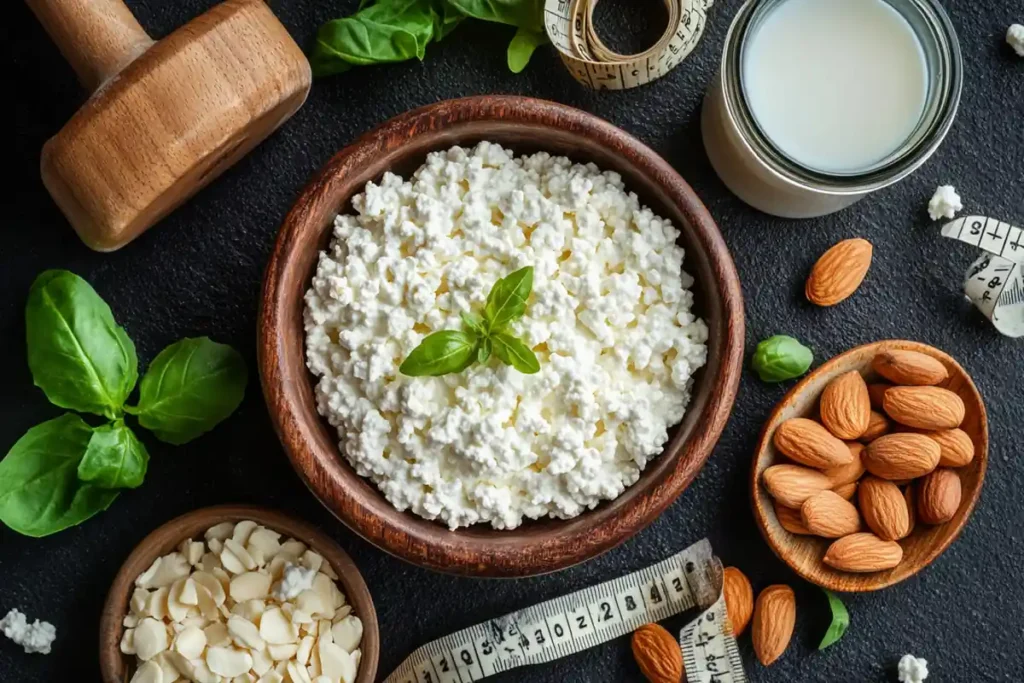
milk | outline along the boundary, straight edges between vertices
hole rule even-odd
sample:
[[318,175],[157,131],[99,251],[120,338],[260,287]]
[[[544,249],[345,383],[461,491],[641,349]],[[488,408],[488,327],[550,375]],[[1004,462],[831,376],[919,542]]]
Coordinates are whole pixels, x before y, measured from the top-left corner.
[[753,118],[764,135],[785,155],[804,167],[829,174],[846,175],[866,172],[880,165],[909,138],[923,115],[928,87],[928,72],[924,52],[910,24],[884,0],[785,0],[769,12],[748,37],[741,58],[741,86]]

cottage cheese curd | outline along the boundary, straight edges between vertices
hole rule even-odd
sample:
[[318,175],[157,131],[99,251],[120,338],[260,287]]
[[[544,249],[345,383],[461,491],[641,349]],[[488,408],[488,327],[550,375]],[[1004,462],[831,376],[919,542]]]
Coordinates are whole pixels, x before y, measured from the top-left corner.
[[[498,145],[483,142],[473,148],[432,153],[408,182],[389,172],[352,199],[356,214],[336,217],[333,242],[321,256],[305,304],[307,365],[316,377],[317,410],[339,431],[341,451],[360,475],[372,479],[394,507],[447,523],[451,529],[480,522],[510,530],[527,518],[572,517],[624,492],[668,440],[668,428],[681,419],[689,399],[692,374],[706,362],[707,327],[690,312],[692,278],[681,270],[684,252],[675,242],[679,232],[626,191],[619,175],[543,153],[517,158]],[[460,328],[460,312],[480,310],[497,279],[525,266],[534,267],[534,285],[525,315],[510,330],[534,349],[542,369],[528,376],[494,359],[461,372],[440,377],[405,377],[397,371],[403,359],[431,332]]]

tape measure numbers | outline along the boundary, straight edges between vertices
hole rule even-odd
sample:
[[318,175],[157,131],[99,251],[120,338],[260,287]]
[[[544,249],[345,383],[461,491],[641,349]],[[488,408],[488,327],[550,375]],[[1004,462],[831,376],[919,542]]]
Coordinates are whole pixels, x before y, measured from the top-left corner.
[[680,644],[689,683],[746,683],[738,650],[728,623],[723,595],[721,566],[706,539],[654,565],[622,577],[479,624],[444,637],[415,650],[384,683],[466,683],[526,665],[549,662],[631,633],[644,624],[662,620],[698,606],[704,611],[681,631]]
[[599,0],[545,0],[544,23],[549,38],[558,51],[563,62],[579,82],[595,89],[627,89],[648,83],[664,75],[674,68],[693,51],[702,36],[707,20],[707,12],[714,0],[663,0],[668,14],[668,21],[665,33],[651,48],[637,55],[622,55],[610,49],[601,40],[594,29],[593,12]]

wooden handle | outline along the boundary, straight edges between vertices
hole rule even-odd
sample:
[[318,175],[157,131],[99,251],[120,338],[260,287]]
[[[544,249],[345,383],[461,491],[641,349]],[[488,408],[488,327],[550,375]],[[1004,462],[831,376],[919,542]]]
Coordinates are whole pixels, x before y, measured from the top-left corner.
[[83,85],[93,91],[120,71],[154,43],[121,0],[25,0],[77,74]]

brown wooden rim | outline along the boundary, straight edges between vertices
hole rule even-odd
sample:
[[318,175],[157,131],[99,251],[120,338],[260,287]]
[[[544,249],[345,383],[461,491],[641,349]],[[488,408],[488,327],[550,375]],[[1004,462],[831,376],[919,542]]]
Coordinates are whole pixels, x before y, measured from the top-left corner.
[[[267,267],[261,302],[258,350],[261,381],[274,426],[296,471],[316,497],[349,528],[381,549],[414,564],[441,571],[478,576],[504,577],[533,575],[563,569],[610,550],[648,525],[680,495],[700,470],[721,435],[735,399],[742,370],[744,327],[742,293],[733,260],[715,223],[692,189],[664,159],[637,139],[598,117],[558,103],[517,96],[478,96],[431,104],[390,119],[336,154],[305,188],[283,223]],[[399,513],[377,493],[383,504],[370,511],[347,487],[346,463],[336,451],[329,457],[318,457],[312,448],[314,427],[304,416],[294,397],[278,388],[304,386],[312,390],[308,373],[297,377],[283,360],[290,352],[277,332],[288,319],[288,303],[281,286],[297,233],[313,206],[327,198],[329,183],[366,161],[396,150],[412,134],[428,128],[433,119],[443,116],[447,125],[509,120],[536,126],[559,127],[571,120],[574,131],[608,148],[630,151],[630,164],[654,180],[689,223],[692,234],[717,277],[722,303],[719,375],[704,378],[715,385],[691,435],[676,456],[674,465],[625,511],[610,515],[607,503],[587,513],[590,525],[546,537],[542,544],[525,544],[510,531],[491,536],[454,533],[433,522],[434,532],[408,523],[409,513]]]

